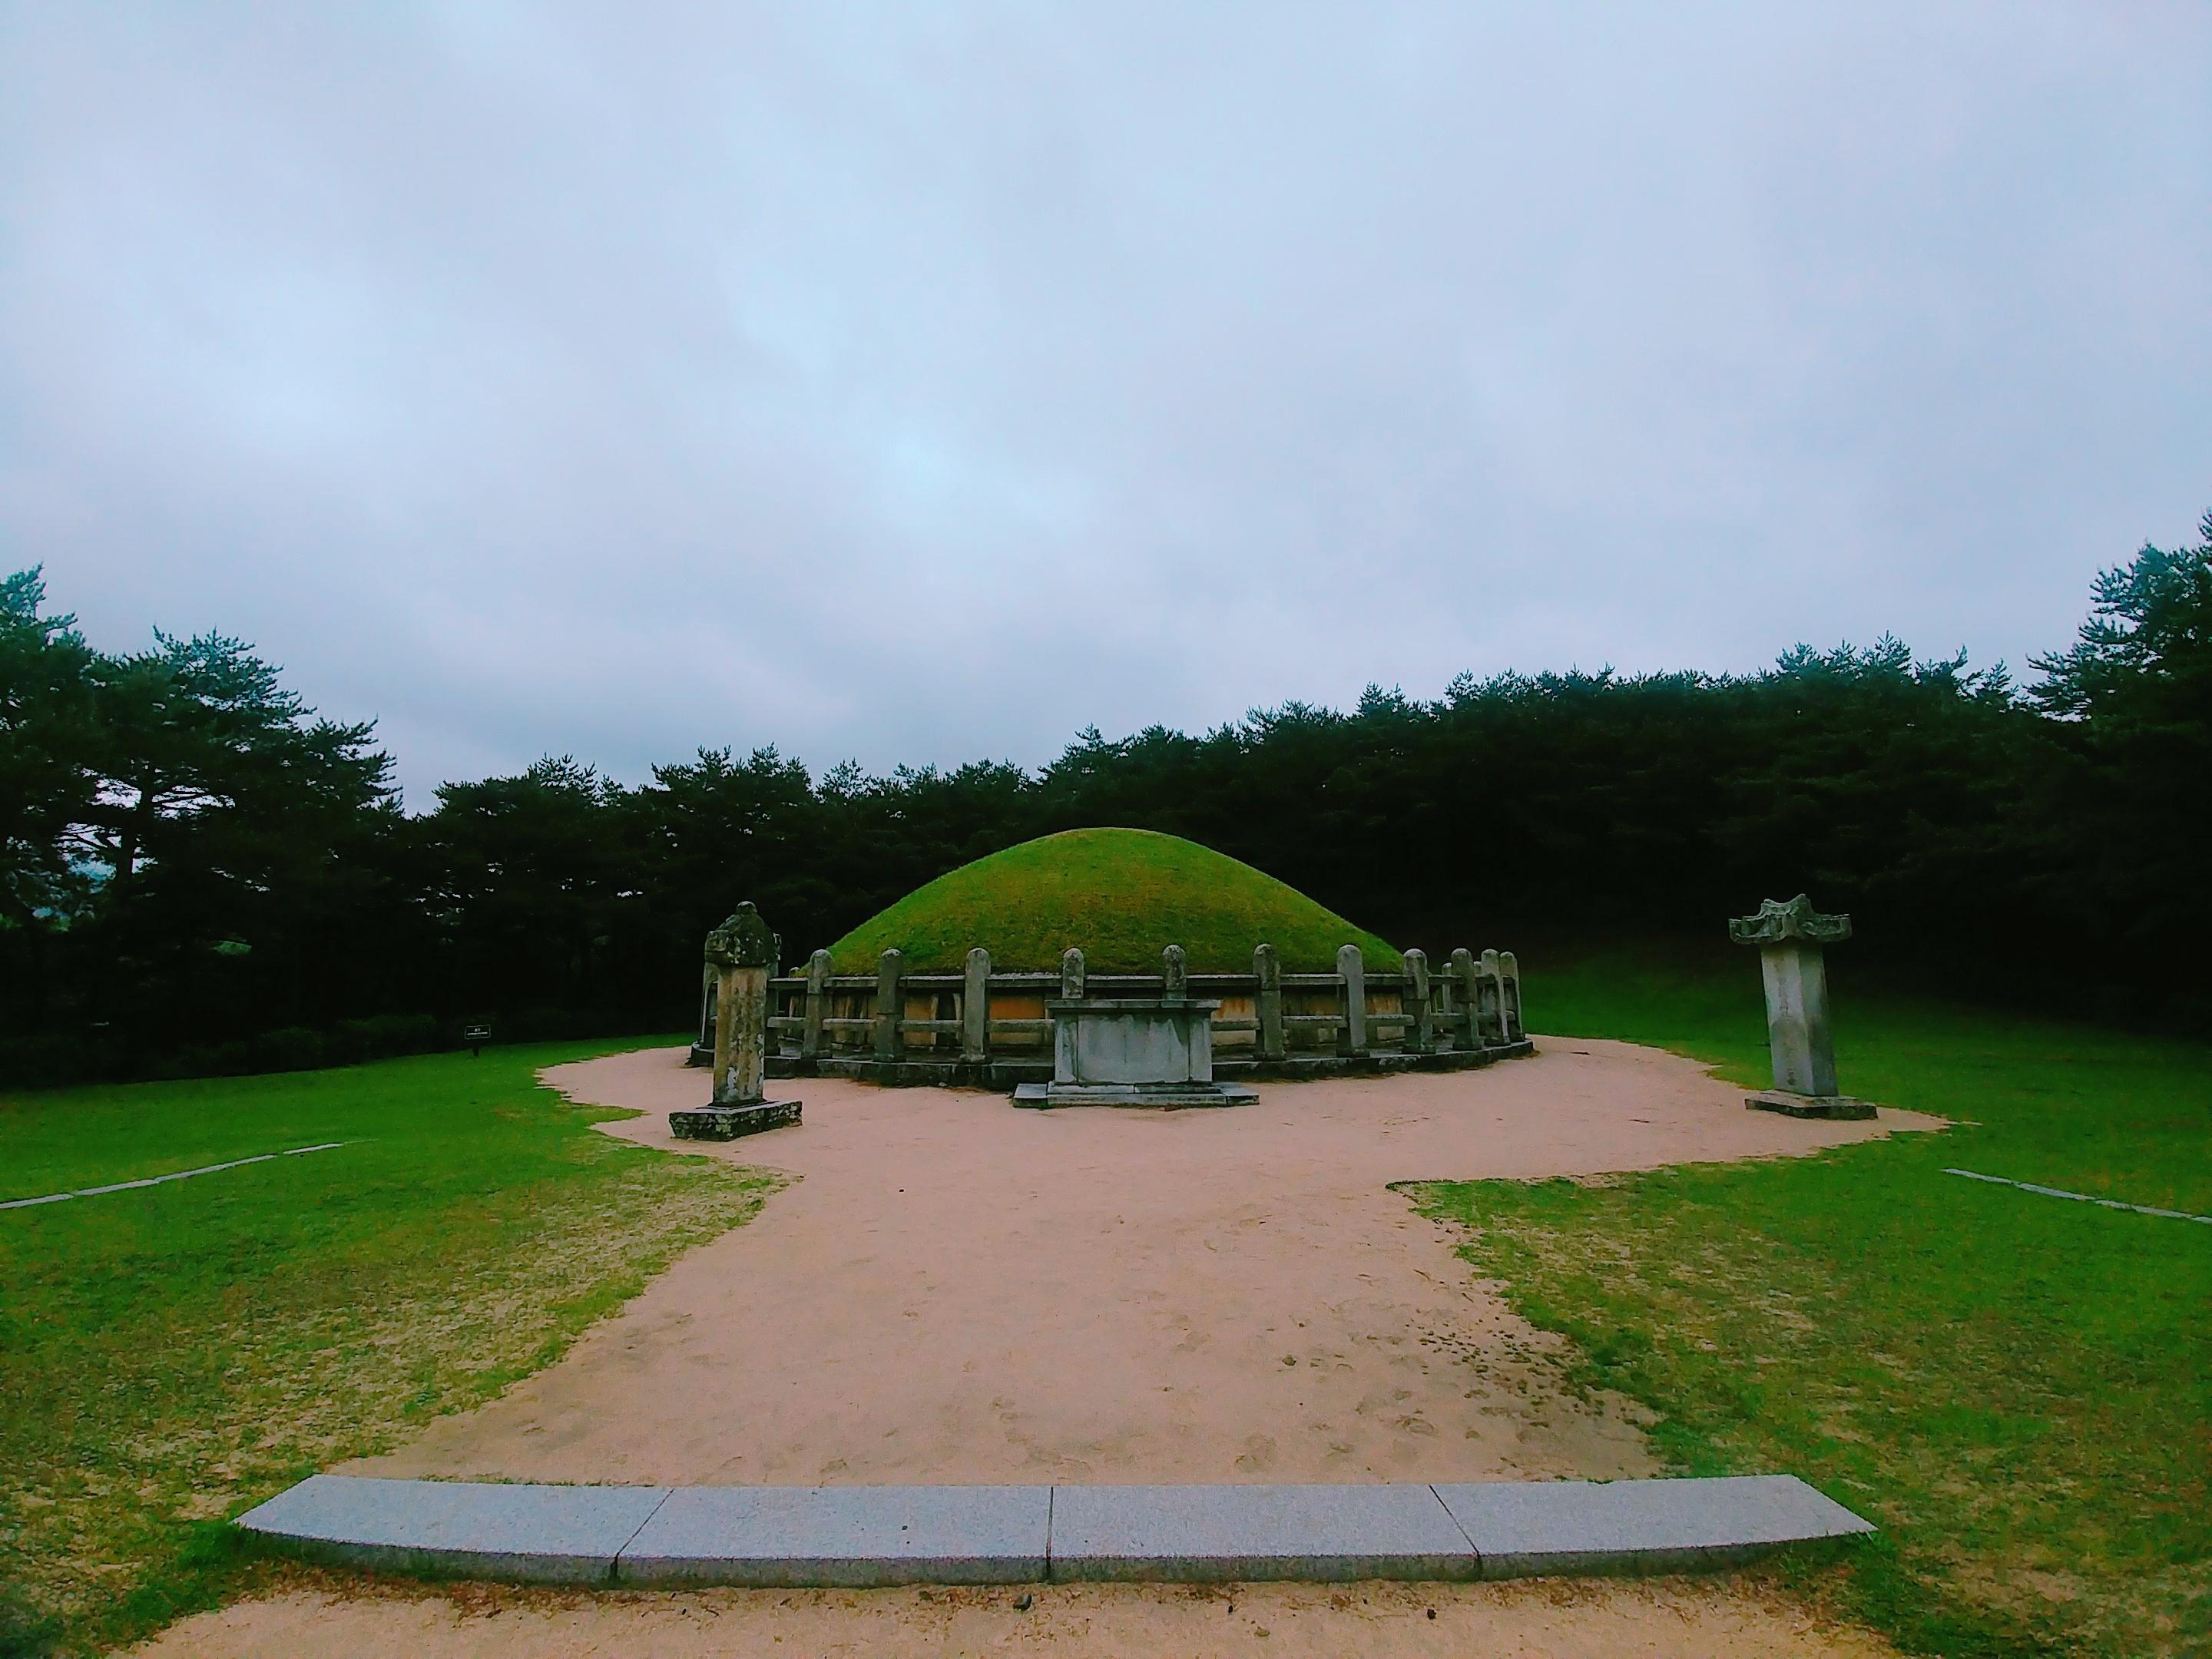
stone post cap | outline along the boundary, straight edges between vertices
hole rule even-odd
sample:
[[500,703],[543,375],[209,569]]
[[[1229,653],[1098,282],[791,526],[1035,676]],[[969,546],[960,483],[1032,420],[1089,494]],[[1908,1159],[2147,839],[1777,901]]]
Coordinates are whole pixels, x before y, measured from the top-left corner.
[[750,902],[744,902],[718,927],[708,934],[705,945],[706,962],[719,968],[772,967],[777,953],[777,940]]
[[1826,915],[1814,910],[1808,896],[1802,893],[1786,902],[1767,899],[1751,916],[1730,919],[1728,925],[1729,939],[1739,944],[1761,945],[1798,940],[1823,945],[1838,942],[1851,937],[1851,921],[1847,914]]

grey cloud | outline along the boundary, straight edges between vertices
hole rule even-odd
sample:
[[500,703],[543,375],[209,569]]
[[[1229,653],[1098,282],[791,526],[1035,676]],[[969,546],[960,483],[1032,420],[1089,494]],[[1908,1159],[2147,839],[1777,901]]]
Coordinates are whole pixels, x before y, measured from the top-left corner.
[[2015,660],[2069,635],[2094,567],[2188,530],[2212,498],[2212,22],[2191,8],[1554,7],[14,7],[0,18],[0,554],[46,564],[52,593],[108,645],[211,625],[252,637],[331,713],[380,718],[418,805],[434,783],[570,750],[629,778],[699,744],[779,742],[813,763],[1048,757],[1077,726],[1205,725],[1287,696],[1347,702],[1370,678],[1430,695],[1461,667],[1754,665],[1794,641],[1879,634]]

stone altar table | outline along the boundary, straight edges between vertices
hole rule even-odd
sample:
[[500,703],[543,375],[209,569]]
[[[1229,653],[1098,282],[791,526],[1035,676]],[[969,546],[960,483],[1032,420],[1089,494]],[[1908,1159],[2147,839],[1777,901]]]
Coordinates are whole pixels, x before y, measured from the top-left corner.
[[1256,1102],[1257,1091],[1245,1085],[1218,1084],[1212,1079],[1212,1020],[1219,1001],[1170,995],[1156,999],[1067,999],[1047,1004],[1053,1027],[1054,1076],[1052,1082],[1024,1084],[1014,1092],[1014,1104],[1036,1108],[1088,1104],[1168,1107],[1222,1106]]

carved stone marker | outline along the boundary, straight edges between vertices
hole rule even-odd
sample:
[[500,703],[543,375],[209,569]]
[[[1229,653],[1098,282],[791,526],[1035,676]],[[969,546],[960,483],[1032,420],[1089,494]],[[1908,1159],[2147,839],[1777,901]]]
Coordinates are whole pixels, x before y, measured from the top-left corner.
[[712,1101],[707,1107],[670,1113],[671,1132],[676,1138],[723,1140],[800,1121],[801,1106],[798,1100],[764,1099],[769,981],[777,955],[777,940],[749,901],[707,936],[704,958],[717,975]]
[[1765,900],[1757,914],[1729,921],[1730,939],[1759,948],[1774,1079],[1773,1091],[1747,1097],[1747,1106],[1802,1117],[1863,1119],[1875,1115],[1873,1104],[1838,1094],[1822,947],[1850,937],[1849,915],[1818,914],[1802,893],[1787,902]]
[[1180,1000],[1188,996],[1188,978],[1186,951],[1182,945],[1171,944],[1164,947],[1162,956],[1163,997],[1169,1000]]

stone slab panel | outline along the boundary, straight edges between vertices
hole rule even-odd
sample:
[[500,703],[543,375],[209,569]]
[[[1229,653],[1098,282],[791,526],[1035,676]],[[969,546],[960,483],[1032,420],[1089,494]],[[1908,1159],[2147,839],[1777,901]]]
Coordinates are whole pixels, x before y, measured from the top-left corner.
[[1045,1577],[1053,1491],[1049,1486],[726,1487],[678,1488],[622,1553],[614,1576],[624,1584],[708,1583],[763,1587],[871,1587],[911,1583],[1006,1583],[1042,1582]]
[[668,1488],[447,1482],[318,1474],[240,1516],[240,1528],[313,1559],[400,1572],[453,1573],[507,1580],[556,1583],[606,1583],[622,1548],[670,1495]]
[[1793,1476],[1595,1481],[1442,1483],[1433,1490],[1481,1557],[1485,1578],[1553,1574],[1651,1573],[1736,1564],[1790,1544],[1870,1533],[1872,1525]]
[[1746,1097],[1747,1109],[1770,1111],[1802,1119],[1866,1120],[1877,1116],[1875,1104],[1853,1097],[1837,1096],[1806,1096],[1775,1090]]
[[1258,1091],[1243,1085],[1204,1083],[1126,1085],[1071,1085],[1054,1083],[1022,1083],[1012,1094],[1013,1103],[1021,1107],[1050,1109],[1085,1106],[1138,1107],[1170,1109],[1231,1106],[1257,1103]]
[[1480,1576],[1478,1558],[1431,1487],[1422,1485],[1059,1486],[1054,1493],[1050,1577],[1056,1581],[1219,1582],[1265,1580],[1471,1579]]
[[669,1114],[672,1136],[679,1139],[724,1141],[782,1127],[796,1126],[801,1122],[802,1105],[798,1100],[763,1101],[740,1105],[716,1106],[672,1111]]

